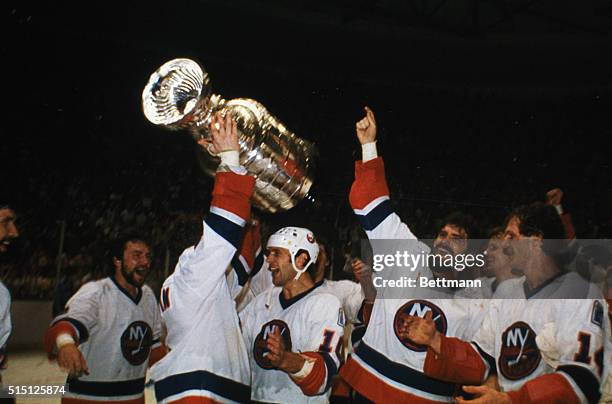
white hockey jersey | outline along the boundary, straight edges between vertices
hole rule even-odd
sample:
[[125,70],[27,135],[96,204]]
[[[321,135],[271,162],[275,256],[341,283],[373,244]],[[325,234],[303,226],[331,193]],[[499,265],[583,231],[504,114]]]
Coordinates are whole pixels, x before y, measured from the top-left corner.
[[173,274],[167,278],[162,287],[160,303],[168,332],[166,342],[170,352],[152,367],[150,376],[155,382],[155,392],[157,400],[164,403],[188,397],[210,399],[220,402],[244,402],[250,399],[250,375],[247,352],[241,335],[236,311],[225,274],[227,268],[240,245],[244,226],[250,211],[250,198],[254,184],[254,177],[228,172],[216,173],[215,187],[210,211],[204,221],[203,234],[197,245],[186,249],[180,257]]
[[604,371],[602,376],[601,395],[602,393],[601,402],[604,403],[612,403],[612,306],[611,308],[612,299],[607,299],[607,309],[605,318],[604,339],[604,356],[603,360],[604,366]]
[[[320,285],[288,300],[283,297],[281,288],[273,288],[271,295],[264,293],[259,295],[239,314],[243,333],[249,352],[252,374],[252,400],[270,403],[324,403],[328,402],[332,377],[336,374],[339,363],[337,352],[343,335],[344,316],[340,303],[336,297],[326,292]],[[317,391],[311,396],[306,396],[299,386],[284,372],[271,367],[265,356],[265,342],[267,334],[273,331],[273,327],[279,327],[288,349],[293,352],[314,352],[321,356],[325,367],[325,375],[317,383]]]
[[[135,299],[117,283],[113,276],[101,280],[90,282],[82,286],[66,305],[66,312],[56,317],[52,322],[52,326],[60,322],[72,325],[73,331],[69,334],[76,335],[80,349],[89,367],[89,374],[78,378],[69,378],[67,382],[67,391],[64,396],[83,400],[106,401],[131,400],[144,397],[145,376],[149,363],[149,357],[152,350],[161,345],[160,340],[162,329],[161,319],[158,304],[153,292],[148,286],[144,285]],[[51,337],[51,345],[55,343],[55,338]]]
[[459,290],[454,295],[459,298],[478,299],[488,299],[492,298],[496,290],[498,285],[495,277],[480,277],[476,279],[481,282],[481,287],[472,288],[470,287]]
[[[236,310],[239,312],[243,310],[255,297],[273,287],[271,272],[268,269],[268,264],[265,260],[265,257],[261,248],[257,251],[257,255],[253,265],[248,274],[248,279],[235,296],[234,299],[236,303]],[[230,275],[228,278],[228,283],[233,284],[234,290],[238,290],[235,284],[236,275]]]
[[[375,402],[452,402],[459,387],[453,383],[449,383],[426,376],[423,371],[427,348],[400,337],[397,330],[406,317],[410,315],[424,317],[428,311],[432,312],[438,330],[446,336],[471,339],[483,320],[486,300],[453,299],[455,293],[449,290],[414,288],[414,294],[407,299],[390,298],[379,288],[366,333],[341,371],[341,376],[362,395]],[[351,204],[370,240],[378,239],[395,240],[414,240],[409,243],[415,254],[429,251],[427,246],[419,242],[409,229],[393,211],[386,182],[382,157],[364,163],[356,162],[355,177],[350,196]],[[431,279],[433,275],[428,267],[421,267],[414,271],[398,271],[398,275],[413,278],[424,276]]]
[[527,285],[525,276],[511,279],[501,282],[493,295],[493,299],[523,299],[527,298],[542,299],[593,299],[602,298],[602,293],[600,287],[587,281],[575,272],[562,272],[549,280],[535,290],[529,290]]
[[[235,254],[226,272],[226,277],[232,298],[235,300],[237,308],[245,306],[252,297],[257,294],[257,282],[253,280],[261,278],[261,270],[266,265],[265,258],[261,244],[260,226],[259,223],[254,224],[248,223],[246,227],[240,249]],[[270,273],[268,273],[269,282],[268,286],[272,285]]]
[[1,371],[6,358],[6,345],[12,329],[10,308],[11,310],[11,297],[10,293],[3,283],[0,281],[0,371]]
[[364,297],[360,284],[349,280],[331,281],[324,278],[321,282],[321,290],[336,296],[341,303],[344,312],[348,323],[355,323],[357,320],[358,313],[363,303]]
[[[509,299],[505,300],[493,300],[481,328],[474,338],[473,346],[488,364],[490,368],[496,367],[499,384],[503,391],[517,391],[532,379],[555,372],[567,381],[581,402],[596,403],[599,397],[599,383],[602,365],[604,306],[604,301],[597,299]],[[537,401],[538,390],[546,390],[541,386],[530,390],[530,400]]]

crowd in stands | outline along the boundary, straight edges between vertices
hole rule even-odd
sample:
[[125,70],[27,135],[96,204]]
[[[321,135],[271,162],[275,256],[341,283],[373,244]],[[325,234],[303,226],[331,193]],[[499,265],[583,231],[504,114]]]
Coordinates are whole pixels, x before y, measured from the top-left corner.
[[[596,140],[611,134],[612,124],[605,108],[611,103],[589,94],[564,96],[553,101],[543,96],[525,100],[505,94],[495,95],[470,92],[445,92],[415,89],[411,95],[401,94],[385,97],[390,88],[375,89],[368,84],[322,89],[310,82],[296,82],[288,77],[262,102],[298,135],[315,142],[321,152],[312,193],[315,202],[304,201],[290,212],[276,215],[261,214],[266,235],[288,220],[309,227],[324,235],[334,249],[334,268],[343,268],[345,254],[354,251],[362,235],[346,200],[353,176],[353,161],[361,153],[354,139],[354,125],[364,103],[371,103],[380,121],[380,153],[385,159],[388,181],[398,213],[420,238],[432,238],[440,220],[451,211],[460,209],[476,217],[484,238],[489,229],[500,224],[513,206],[543,199],[546,191],[556,186],[565,189],[564,206],[572,213],[579,238],[610,238],[612,225],[609,213],[612,199],[607,151]],[[99,124],[85,136],[98,151],[79,151],[74,163],[35,163],[43,152],[23,139],[13,139],[15,167],[27,167],[12,179],[22,236],[18,247],[0,263],[0,275],[16,299],[51,299],[56,291],[69,294],[86,281],[104,276],[109,269],[108,248],[119,233],[132,228],[150,238],[154,254],[152,286],[159,286],[174,264],[181,251],[196,240],[201,230],[201,218],[210,200],[211,180],[199,170],[191,137],[158,129],[139,121],[131,127],[115,130],[112,123]],[[311,95],[302,101],[308,110],[285,97],[290,93]],[[347,106],[347,98],[360,100]],[[120,133],[105,137],[106,130]],[[342,277],[341,271],[336,270],[333,277]],[[117,156],[109,159],[108,154],[117,151]]]

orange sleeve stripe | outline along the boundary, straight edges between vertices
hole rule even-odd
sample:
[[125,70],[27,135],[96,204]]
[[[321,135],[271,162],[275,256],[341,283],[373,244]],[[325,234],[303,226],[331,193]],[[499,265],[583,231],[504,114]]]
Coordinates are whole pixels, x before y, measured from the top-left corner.
[[355,164],[355,179],[350,190],[349,201],[353,209],[362,209],[375,199],[382,196],[388,196],[389,192],[385,175],[384,163],[381,157],[377,157],[376,159],[368,161],[364,163],[358,160]]
[[323,357],[319,354],[314,352],[303,352],[302,355],[315,360],[314,366],[310,373],[305,377],[301,379],[291,378],[306,396],[311,396],[319,394],[322,388],[326,383],[326,379],[327,371]]
[[250,211],[250,199],[253,192],[255,181],[254,177],[247,175],[242,175],[231,172],[220,172],[216,174],[215,185],[213,191],[213,197],[211,205],[228,211],[240,217],[245,220],[249,219]]
[[78,345],[79,340],[78,335],[75,329],[69,322],[63,321],[59,321],[53,325],[46,330],[43,341],[45,350],[49,355],[53,356],[56,348],[56,340],[59,335],[64,334],[69,334],[75,341]]
[[555,373],[540,376],[525,383],[519,390],[507,392],[513,403],[519,404],[523,403],[578,404],[581,402],[576,393],[568,381],[562,375]]
[[151,366],[164,357],[168,352],[167,348],[166,346],[162,344],[162,345],[155,348],[151,351],[149,358],[149,366]]
[[442,336],[440,354],[436,354],[432,349],[428,349],[424,366],[424,373],[428,376],[448,382],[460,384],[477,385],[482,383],[486,374],[487,368],[486,364],[476,350],[468,343],[459,339]]

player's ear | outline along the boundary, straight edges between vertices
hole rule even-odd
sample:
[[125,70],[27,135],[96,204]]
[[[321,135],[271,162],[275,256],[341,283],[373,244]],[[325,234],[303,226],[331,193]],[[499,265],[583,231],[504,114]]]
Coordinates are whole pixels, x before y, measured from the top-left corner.
[[113,257],[112,260],[114,269],[117,270],[121,269],[122,261],[116,257]]
[[296,266],[300,269],[303,269],[306,264],[309,260],[309,256],[307,252],[306,251],[302,251],[296,256],[295,261]]

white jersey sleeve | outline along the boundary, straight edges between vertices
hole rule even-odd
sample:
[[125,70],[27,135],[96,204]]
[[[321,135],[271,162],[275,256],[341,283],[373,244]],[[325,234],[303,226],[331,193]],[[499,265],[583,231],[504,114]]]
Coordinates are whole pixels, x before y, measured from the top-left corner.
[[170,402],[178,398],[195,397],[213,397],[215,401],[224,402],[228,400],[239,401],[247,400],[250,394],[248,356],[240,330],[238,318],[226,276],[226,271],[241,244],[245,225],[250,215],[250,201],[255,181],[254,177],[230,172],[217,172],[215,179],[211,208],[204,221],[204,228],[202,237],[196,246],[186,249],[180,257],[173,274],[164,281],[160,301],[162,316],[168,331],[166,342],[170,352],[152,367],[150,377],[155,381],[157,402]]
[[300,331],[299,339],[301,340],[302,352],[314,352],[323,357],[325,368],[325,376],[321,380],[317,394],[322,394],[331,388],[332,377],[335,376],[340,365],[340,359],[338,352],[341,347],[345,320],[343,311],[340,302],[335,296],[328,294],[320,294],[310,309],[307,321],[302,323],[303,327]]
[[598,387],[592,388],[588,383],[592,380],[594,384],[599,385],[602,364],[598,359],[598,351],[603,350],[604,304],[602,300],[588,299],[573,299],[569,300],[555,300],[555,304],[563,306],[560,310],[556,310],[556,318],[553,322],[555,326],[556,342],[555,346],[559,352],[559,357],[557,371],[561,373],[567,378],[579,397],[583,396],[590,396],[590,390],[598,391]]
[[[355,178],[350,191],[349,200],[351,205],[370,241],[374,257],[390,254],[400,251],[411,252],[416,255],[426,254],[430,251],[429,247],[417,239],[417,238],[395,212],[391,202],[385,176],[384,164],[381,156],[364,163],[360,161],[355,162]],[[432,274],[425,261],[415,267],[396,267],[392,273],[385,273],[387,278],[399,279],[403,276],[416,279],[420,277],[431,278]],[[392,288],[377,288],[378,298],[392,298]]]
[[226,269],[239,245],[240,238],[245,221],[241,217],[221,208],[213,206],[204,222],[204,228],[203,235],[198,243],[193,249],[192,253],[187,255],[183,260],[178,263],[175,272],[175,281],[180,282],[194,292],[203,297],[207,296],[212,290],[220,279],[224,277]]
[[239,313],[239,321],[242,334],[246,347],[253,347],[254,337],[253,333],[255,329],[253,325],[256,317],[254,311],[257,307],[253,304],[247,304]]
[[103,284],[98,281],[93,281],[85,284],[67,301],[65,308],[65,312],[59,315],[53,320],[52,325],[62,320],[70,323],[76,331],[80,344],[86,342],[89,338],[90,331],[95,328],[98,322],[100,316],[99,311],[100,295],[102,291]]
[[253,223],[247,223],[240,249],[235,254],[232,260],[227,274],[228,284],[232,298],[236,301],[237,306],[241,305],[241,300],[243,300],[248,293],[245,289],[247,289],[252,277],[260,271],[264,258],[261,246],[261,234],[259,222]]
[[7,288],[0,282],[0,366],[4,362],[6,345],[12,329],[10,309],[11,307],[11,297],[9,292]]
[[356,320],[364,299],[364,295],[360,284],[349,280],[341,280],[339,281],[326,281],[325,283],[329,289],[329,292],[335,296],[340,300],[346,318],[349,323],[354,323]]
[[495,355],[496,357],[496,341],[498,330],[498,325],[497,320],[499,319],[501,306],[500,305],[500,301],[492,300],[488,300],[488,308],[484,310],[484,317],[480,326],[472,339],[472,345],[480,355],[487,366],[487,370],[485,378],[493,372],[496,372]]
[[394,211],[391,202],[385,175],[384,164],[381,156],[366,162],[356,161],[355,166],[355,179],[352,185],[349,198],[351,206],[361,223],[369,239],[416,239],[416,237]]
[[153,322],[153,344],[151,348],[154,349],[160,347],[162,344],[162,339],[164,331],[163,329],[164,327],[162,318],[160,308],[158,304],[156,304],[154,309]]
[[601,397],[601,402],[605,403],[612,402],[612,323],[611,325],[612,317],[612,309],[610,306],[611,299],[607,299],[607,309],[604,321],[605,326],[604,331],[604,348],[602,361],[603,363],[603,369],[601,389],[602,399]]

